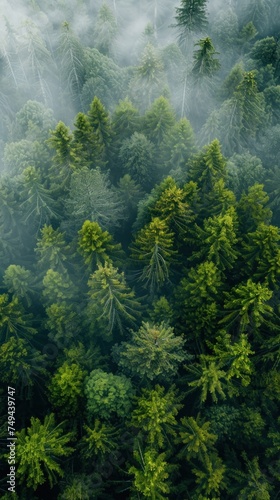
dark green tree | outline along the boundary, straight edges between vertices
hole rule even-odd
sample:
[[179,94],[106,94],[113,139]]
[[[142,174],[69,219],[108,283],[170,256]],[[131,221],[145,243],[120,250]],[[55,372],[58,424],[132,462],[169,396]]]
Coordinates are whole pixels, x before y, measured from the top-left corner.
[[103,325],[107,334],[111,334],[115,326],[122,332],[125,323],[135,323],[136,319],[139,314],[139,303],[135,296],[134,292],[128,287],[123,273],[119,273],[117,269],[113,267],[112,263],[105,262],[104,266],[98,263],[98,269],[91,275],[88,283],[89,289],[89,301],[87,309],[87,314],[89,318],[94,320]]
[[85,383],[85,393],[87,400],[87,408],[89,420],[95,419],[100,417],[106,420],[117,417],[124,419],[128,417],[132,404],[132,398],[134,391],[130,380],[122,375],[115,375],[112,373],[107,373],[99,368],[91,372]]
[[175,18],[176,22],[175,28],[176,27],[179,33],[178,40],[179,44],[184,52],[187,48],[191,38],[191,35],[205,31],[207,25],[206,6],[206,0],[181,0],[180,7],[176,7],[176,14]]

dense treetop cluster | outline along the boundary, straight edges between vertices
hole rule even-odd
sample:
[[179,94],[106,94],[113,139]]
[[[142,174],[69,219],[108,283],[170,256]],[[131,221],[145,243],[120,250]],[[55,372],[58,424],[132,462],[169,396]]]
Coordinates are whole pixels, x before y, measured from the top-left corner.
[[[280,361],[280,160],[280,5],[278,0],[183,0],[174,4],[173,0],[95,2],[88,0],[46,2],[33,0],[22,6],[20,22],[14,14],[0,19],[3,34],[0,46],[0,130],[0,304],[1,440],[7,442],[7,386],[16,390],[16,500],[124,499],[261,500],[276,499],[280,486],[280,434],[279,429]],[[1,452],[1,498],[8,498],[6,477],[9,470],[6,447]]]

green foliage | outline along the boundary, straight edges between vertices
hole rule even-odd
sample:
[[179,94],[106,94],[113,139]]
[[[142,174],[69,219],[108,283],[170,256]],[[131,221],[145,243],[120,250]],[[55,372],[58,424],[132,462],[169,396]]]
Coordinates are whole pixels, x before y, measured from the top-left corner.
[[149,498],[155,500],[163,500],[169,498],[164,494],[169,494],[170,490],[168,479],[169,475],[169,470],[170,468],[168,464],[165,460],[166,455],[163,453],[158,454],[155,450],[148,450],[143,454],[141,449],[139,447],[139,451],[134,451],[134,456],[138,463],[138,468],[134,466],[130,467],[128,472],[134,475],[134,482],[133,486],[136,491],[141,493],[145,498]]
[[118,447],[117,440],[119,433],[115,428],[115,427],[106,422],[107,423],[102,422],[98,419],[95,419],[92,428],[86,425],[84,427],[86,434],[82,439],[83,451],[82,450],[83,455],[87,458],[91,458],[95,456],[101,457],[103,458],[110,453],[114,452]]
[[209,359],[207,356],[201,354],[199,362],[188,367],[190,381],[187,383],[190,387],[200,391],[200,405],[206,402],[210,395],[213,402],[217,404],[218,398],[225,399],[226,395],[225,391],[227,387],[226,378],[226,372],[222,369],[219,361]]
[[206,77],[210,78],[217,72],[220,67],[219,61],[214,57],[217,53],[215,49],[211,39],[207,37],[199,40],[195,45],[199,47],[194,53],[194,62],[193,66],[192,71],[196,84],[200,83],[200,80]]
[[142,379],[155,380],[170,380],[175,376],[181,363],[186,359],[190,358],[183,349],[185,341],[181,336],[175,336],[173,329],[165,324],[155,325],[144,322],[137,332],[132,332],[132,337],[130,341],[122,343],[119,349],[119,366]]
[[272,211],[269,207],[269,198],[267,194],[264,190],[264,186],[261,184],[255,184],[249,188],[247,194],[244,193],[241,197],[240,201],[237,206],[237,212],[239,221],[243,232],[245,233],[254,231],[258,226],[261,223],[269,224],[271,220],[272,215]]
[[226,299],[224,304],[225,314],[224,318],[219,323],[226,325],[227,328],[231,330],[233,328],[239,332],[257,333],[259,328],[272,314],[273,309],[267,302],[271,299],[273,292],[264,284],[252,282],[252,279],[248,279],[246,283],[238,285],[232,288],[231,292],[225,292]]
[[140,280],[143,281],[145,286],[149,288],[151,292],[161,287],[169,278],[169,267],[174,258],[175,251],[172,249],[173,245],[174,232],[168,231],[168,226],[166,221],[156,217],[152,221],[139,232],[132,247],[132,258],[143,263],[145,267],[141,273]]
[[68,225],[73,229],[73,225],[77,230],[81,227],[85,220],[98,223],[104,229],[116,228],[125,217],[123,205],[115,191],[111,188],[107,173],[103,174],[100,169],[90,170],[85,168],[74,174],[71,179],[70,189],[68,198],[66,202],[66,206],[70,221]]
[[133,392],[133,388],[129,379],[122,375],[115,375],[112,373],[107,373],[99,369],[96,369],[91,372],[85,382],[85,393],[87,400],[87,408],[89,419],[102,417],[101,418],[107,420],[116,416],[123,419],[128,416],[131,408]]
[[53,180],[54,184],[59,183],[65,184],[69,183],[70,177],[75,165],[76,159],[73,149],[71,146],[73,141],[73,135],[68,127],[61,121],[59,121],[55,129],[52,131],[48,140],[49,146],[55,150],[55,153],[52,160],[53,163],[52,170],[54,179]]
[[70,246],[66,244],[63,233],[57,229],[56,230],[50,225],[45,224],[40,233],[40,237],[38,238],[36,247],[35,251],[38,256],[38,265],[40,269],[51,269],[58,272],[63,273],[66,271],[66,262],[69,257],[70,250]]
[[[225,489],[226,485],[225,478],[226,467],[220,457],[218,457],[217,453],[213,452],[205,457],[204,461],[199,468],[192,469],[192,471],[196,477],[196,482],[198,485],[195,491],[199,494],[206,495],[208,499],[210,494],[210,498],[219,498],[220,494],[220,491]],[[219,495],[218,497],[215,495]]]
[[78,232],[78,252],[82,255],[85,264],[91,272],[96,265],[111,261],[110,256],[120,250],[120,244],[114,244],[112,236],[106,231],[102,231],[98,223],[96,222],[85,221],[82,227]]
[[206,0],[181,0],[180,7],[176,7],[176,14],[175,18],[176,22],[176,26],[179,32],[178,41],[181,48],[185,49],[192,33],[199,33],[205,30],[207,25],[206,8]]
[[145,133],[156,146],[159,146],[162,142],[166,134],[168,134],[175,125],[175,117],[174,112],[169,102],[165,97],[161,96],[155,100],[151,106],[146,112],[144,117]]
[[185,445],[181,452],[182,456],[187,458],[187,460],[191,460],[193,458],[199,458],[200,462],[204,462],[209,452],[213,450],[213,446],[217,440],[217,436],[210,432],[211,426],[211,422],[206,422],[198,415],[196,419],[193,417],[184,417],[181,421],[181,425],[179,434],[181,438],[177,440]]
[[58,410],[58,413],[63,417],[75,416],[81,412],[83,405],[83,381],[86,373],[76,364],[69,364],[66,360],[58,369],[54,374],[50,383],[48,386],[49,395],[49,399],[53,407]]
[[124,273],[119,273],[110,262],[105,262],[104,266],[98,263],[98,268],[90,277],[88,282],[89,290],[89,301],[87,311],[88,316],[102,324],[110,336],[116,326],[122,332],[125,323],[134,324],[139,313],[140,306],[138,300],[134,298],[136,294],[127,286]]
[[37,382],[42,380],[43,376],[46,376],[45,355],[41,354],[37,349],[32,348],[27,340],[22,338],[10,337],[9,341],[2,343],[0,350],[0,369],[2,381],[24,387],[28,386],[30,388]]
[[2,294],[0,297],[0,330],[1,342],[6,342],[12,337],[18,339],[22,337],[25,338],[29,338],[33,336],[37,331],[32,327],[32,314],[27,314],[24,309],[21,303],[17,297],[15,297],[10,300],[8,294]]
[[226,163],[221,151],[221,146],[218,140],[216,138],[212,143],[204,147],[202,152],[194,156],[190,161],[189,178],[193,181],[198,183],[198,187],[201,188],[202,192],[209,192],[213,187],[215,182],[222,178],[222,179],[226,179]]
[[55,425],[54,413],[46,416],[42,425],[38,418],[31,417],[31,426],[26,429],[23,429],[17,433],[17,463],[18,461],[17,472],[22,483],[25,479],[27,486],[36,490],[38,486],[48,481],[51,486],[56,482],[56,476],[63,476],[63,471],[58,462],[60,457],[71,455],[73,449],[68,446],[68,444],[73,435],[69,434],[63,435],[62,424]]
[[115,40],[117,33],[117,25],[116,20],[113,13],[109,7],[104,3],[99,10],[98,14],[97,21],[94,32],[96,46],[100,52],[106,55],[110,55],[113,51],[113,44]]
[[131,425],[143,432],[147,435],[147,441],[151,446],[161,448],[165,446],[168,439],[168,435],[172,436],[176,436],[176,432],[175,430],[177,423],[175,418],[182,407],[180,403],[180,398],[177,393],[175,386],[171,386],[167,391],[162,386],[156,385],[154,389],[142,389],[142,394],[137,401],[137,406],[132,413]]
[[34,294],[35,288],[35,283],[34,279],[30,270],[25,269],[25,267],[17,265],[11,265],[4,271],[3,282],[6,287],[7,287],[7,291],[20,300],[26,301],[27,305],[30,306],[32,302],[31,298]]
[[155,178],[154,164],[154,147],[150,140],[143,134],[136,132],[129,138],[124,140],[119,151],[119,155],[122,171],[129,174],[136,183],[146,189],[151,185],[151,181]]
[[67,273],[60,273],[50,268],[46,273],[43,279],[43,290],[42,294],[46,301],[48,305],[61,301],[65,301],[73,299],[75,288],[69,277]]

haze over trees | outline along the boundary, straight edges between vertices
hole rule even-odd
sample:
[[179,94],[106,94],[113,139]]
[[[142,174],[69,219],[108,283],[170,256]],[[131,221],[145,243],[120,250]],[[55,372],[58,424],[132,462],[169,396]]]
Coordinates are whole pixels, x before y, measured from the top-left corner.
[[[280,328],[280,161],[280,10],[278,0],[160,0],[113,0],[29,1],[3,2],[0,29],[0,342],[1,404],[0,423],[2,444],[7,442],[7,387],[15,388],[16,410],[16,485],[14,498],[21,500],[120,499],[275,500],[280,490],[279,406],[280,398],[279,350]],[[8,453],[5,445],[1,450],[0,498],[8,498]]]

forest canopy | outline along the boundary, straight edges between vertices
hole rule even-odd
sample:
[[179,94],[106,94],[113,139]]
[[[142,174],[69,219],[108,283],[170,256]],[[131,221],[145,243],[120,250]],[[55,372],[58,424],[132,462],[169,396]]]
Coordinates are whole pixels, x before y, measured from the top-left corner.
[[[25,500],[123,499],[276,500],[280,486],[279,375],[280,301],[280,5],[278,0],[143,0],[72,1],[4,0],[0,13],[1,42],[0,47],[0,299],[1,443],[1,498]],[[10,457],[7,439],[15,436],[15,486],[9,489]]]

